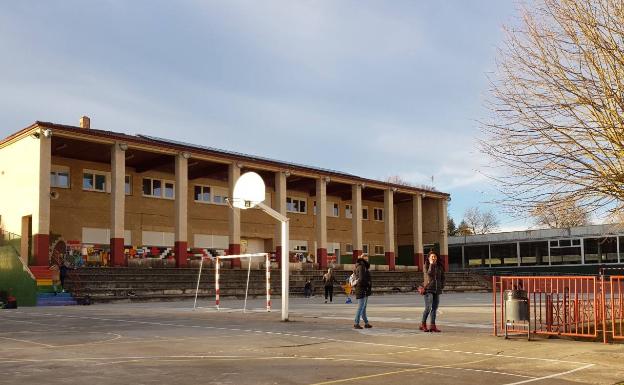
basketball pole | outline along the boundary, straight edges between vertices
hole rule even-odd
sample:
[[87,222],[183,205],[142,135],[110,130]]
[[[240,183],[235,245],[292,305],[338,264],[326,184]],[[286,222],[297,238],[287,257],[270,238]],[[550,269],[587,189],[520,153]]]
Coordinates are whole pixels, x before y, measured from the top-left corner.
[[288,321],[289,319],[288,299],[289,295],[289,265],[288,250],[289,218],[276,211],[262,202],[260,202],[256,205],[265,212],[276,219],[281,222],[281,269],[282,291],[281,295],[282,305],[282,321]]

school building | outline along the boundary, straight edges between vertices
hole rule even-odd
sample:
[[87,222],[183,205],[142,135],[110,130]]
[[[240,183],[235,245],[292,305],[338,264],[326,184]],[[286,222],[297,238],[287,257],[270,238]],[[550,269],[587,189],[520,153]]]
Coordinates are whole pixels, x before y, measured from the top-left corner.
[[0,227],[6,232],[21,235],[20,258],[34,266],[48,266],[52,252],[60,244],[67,248],[58,252],[72,254],[86,264],[110,266],[128,266],[140,259],[164,259],[181,268],[208,250],[233,254],[281,251],[279,225],[262,211],[232,209],[227,202],[237,178],[247,170],[260,174],[267,186],[265,203],[290,218],[289,246],[292,258],[307,259],[323,268],[332,263],[350,263],[358,256],[367,254],[372,263],[393,270],[398,266],[422,266],[424,252],[435,248],[448,265],[447,212],[448,194],[441,192],[364,178],[341,172],[144,135],[134,135],[90,128],[90,118],[83,116],[78,127],[38,121],[0,141]]
[[470,268],[476,271],[488,271],[494,274],[504,274],[501,272],[545,272],[596,273],[601,268],[624,268],[624,224],[612,224],[592,225],[568,228],[563,228],[519,231],[478,235],[454,236],[449,238],[449,255],[451,268]]

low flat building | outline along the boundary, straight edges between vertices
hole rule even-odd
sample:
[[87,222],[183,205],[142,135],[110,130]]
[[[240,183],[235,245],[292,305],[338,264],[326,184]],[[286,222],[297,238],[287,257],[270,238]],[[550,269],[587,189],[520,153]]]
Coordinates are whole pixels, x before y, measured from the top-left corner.
[[436,249],[447,262],[447,202],[450,194],[355,176],[347,173],[144,135],[132,135],[90,128],[90,118],[82,117],[78,127],[38,121],[0,141],[0,225],[5,231],[21,235],[21,257],[31,265],[47,266],[53,253],[66,254],[91,265],[125,266],[146,258],[160,258],[180,267],[187,266],[190,260],[211,250],[232,254],[281,251],[279,227],[270,217],[259,210],[240,210],[229,207],[226,198],[230,197],[237,178],[246,171],[254,171],[262,177],[266,185],[266,203],[290,219],[289,245],[292,258],[308,258],[323,268],[332,263],[350,263],[358,256],[367,254],[372,263],[394,269],[397,265],[422,266],[423,254],[429,249]]
[[449,262],[452,268],[492,269],[510,271],[554,270],[561,271],[595,271],[600,267],[617,267],[624,264],[624,224],[604,224],[569,228],[547,229],[449,237]]

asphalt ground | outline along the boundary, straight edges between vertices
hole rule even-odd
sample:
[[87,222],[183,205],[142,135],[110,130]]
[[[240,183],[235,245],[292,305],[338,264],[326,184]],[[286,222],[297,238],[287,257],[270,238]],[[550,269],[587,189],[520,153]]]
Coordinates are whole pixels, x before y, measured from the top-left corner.
[[345,296],[334,297],[334,303],[325,304],[323,298],[290,298],[290,322],[280,322],[279,298],[275,298],[273,312],[266,313],[263,299],[248,300],[248,312],[242,313],[243,301],[223,298],[220,311],[215,310],[212,302],[202,300],[194,311],[192,301],[177,302],[110,304],[83,306],[22,308],[0,311],[0,384],[375,384],[563,384],[580,383],[613,384],[624,380],[624,344],[606,345],[602,343],[540,338],[530,341],[518,336],[508,340],[492,336],[491,294],[443,294],[437,324],[443,333],[424,333],[418,330],[423,304],[420,296],[411,293],[370,297],[368,313],[373,329],[353,330],[354,304],[345,304]]

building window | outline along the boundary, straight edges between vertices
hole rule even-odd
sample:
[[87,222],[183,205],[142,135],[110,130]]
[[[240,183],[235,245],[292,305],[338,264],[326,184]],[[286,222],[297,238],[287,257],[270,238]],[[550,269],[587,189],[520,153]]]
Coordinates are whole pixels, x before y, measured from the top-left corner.
[[65,169],[63,170],[59,169],[55,169],[54,165],[50,174],[50,186],[60,188],[70,188],[70,176],[69,169]]
[[128,195],[132,195],[132,191],[131,176],[127,175],[125,177],[125,194]]
[[225,188],[213,186],[195,185],[194,188],[194,199],[196,202],[218,204],[222,205],[226,204],[227,192],[229,191]]
[[313,201],[313,215],[317,215],[317,206],[316,201]]
[[384,246],[382,245],[375,245],[374,249],[375,253],[375,255],[385,255],[384,250]]
[[306,200],[304,199],[293,198],[287,197],[286,201],[287,205],[287,212],[301,213],[303,214],[307,213],[306,202]]
[[173,182],[166,182],[164,183],[165,187],[164,194],[165,192],[165,198],[172,199],[173,199],[175,194],[175,190]]
[[211,190],[209,186],[203,186],[198,185],[194,186],[194,200],[197,202],[204,202],[208,203],[211,202]]
[[366,206],[365,205],[362,209],[362,218],[363,220],[367,220],[369,219],[368,212],[368,207]]
[[368,244],[363,244],[362,247],[362,253],[366,255],[370,254],[369,253],[369,249]]
[[174,182],[164,180],[148,178],[143,178],[143,195],[149,197],[171,199],[175,199],[175,186]]
[[158,197],[162,197],[162,181],[160,180],[152,180],[152,195]]
[[88,191],[106,192],[106,174],[93,171],[83,171],[83,190]]
[[352,254],[353,250],[352,244],[348,243],[346,243],[345,246],[345,250],[346,254]]
[[352,218],[352,208],[350,204],[346,204],[345,207],[345,218],[350,219]]
[[377,221],[383,221],[383,209],[381,208],[375,208],[373,209],[374,215],[374,220]]

